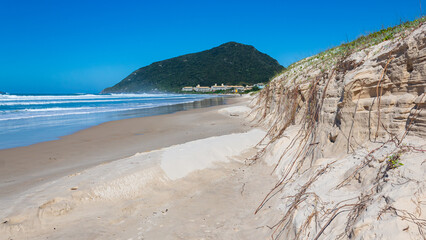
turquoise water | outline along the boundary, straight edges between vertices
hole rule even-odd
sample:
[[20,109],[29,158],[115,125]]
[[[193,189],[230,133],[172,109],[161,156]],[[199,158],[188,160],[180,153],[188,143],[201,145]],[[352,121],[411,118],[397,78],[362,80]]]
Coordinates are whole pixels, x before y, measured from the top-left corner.
[[210,95],[162,94],[115,94],[107,95],[82,94],[78,95],[0,95],[0,149],[31,145],[35,143],[57,139],[61,136],[67,135],[75,132],[104,122],[129,118],[138,117],[150,116],[170,113],[178,111],[202,107],[224,104],[224,98]]

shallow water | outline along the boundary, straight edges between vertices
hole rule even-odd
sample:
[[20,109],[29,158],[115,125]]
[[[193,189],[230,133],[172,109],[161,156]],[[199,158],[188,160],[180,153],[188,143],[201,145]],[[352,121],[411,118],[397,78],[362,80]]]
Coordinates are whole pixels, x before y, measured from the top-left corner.
[[122,94],[102,95],[86,94],[84,95],[0,95],[0,149],[31,145],[35,143],[57,139],[61,136],[67,135],[86,128],[97,125],[104,122],[129,118],[149,116],[171,113],[178,111],[224,104],[225,98],[209,95],[165,94]]

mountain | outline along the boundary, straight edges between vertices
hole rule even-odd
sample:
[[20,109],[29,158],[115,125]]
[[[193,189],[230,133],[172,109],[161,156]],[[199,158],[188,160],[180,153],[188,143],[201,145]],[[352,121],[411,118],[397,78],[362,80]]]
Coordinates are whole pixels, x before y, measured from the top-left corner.
[[183,86],[195,86],[199,84],[203,86],[210,86],[214,84],[252,84],[262,82],[267,82],[271,77],[285,69],[276,60],[265,54],[258,51],[252,46],[242,44],[234,42],[228,42],[212,49],[196,53],[181,56],[153,63],[151,65],[143,67],[133,72],[117,84],[112,87],[104,89],[101,93],[121,93],[140,92],[163,91],[175,92],[180,90]]

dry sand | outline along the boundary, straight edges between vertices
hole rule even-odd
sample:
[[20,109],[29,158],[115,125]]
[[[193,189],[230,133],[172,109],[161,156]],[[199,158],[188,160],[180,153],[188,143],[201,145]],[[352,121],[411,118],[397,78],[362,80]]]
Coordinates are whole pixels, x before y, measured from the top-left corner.
[[260,162],[248,168],[244,161],[258,151],[253,147],[265,134],[264,130],[250,128],[244,125],[247,98],[243,98],[230,105],[194,110],[167,115],[111,122],[65,137],[61,140],[37,144],[33,146],[0,151],[1,165],[0,218],[0,239],[258,239],[267,237],[270,231],[267,225],[274,225],[273,208],[264,208],[267,218],[255,215],[254,211],[276,178],[270,175],[271,168]]

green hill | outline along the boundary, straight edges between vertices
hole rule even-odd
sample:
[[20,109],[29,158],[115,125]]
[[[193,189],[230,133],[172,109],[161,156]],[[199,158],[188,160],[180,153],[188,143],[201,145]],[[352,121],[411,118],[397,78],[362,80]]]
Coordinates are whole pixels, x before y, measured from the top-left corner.
[[277,73],[285,69],[276,60],[265,54],[258,51],[252,46],[242,44],[234,42],[229,42],[208,50],[197,53],[189,54],[153,63],[149,66],[143,67],[135,71],[125,78],[120,82],[112,87],[104,89],[101,93],[121,93],[161,91],[176,92],[185,86],[195,86],[199,84],[203,86],[210,86],[214,84],[252,84],[262,82],[266,82]]

